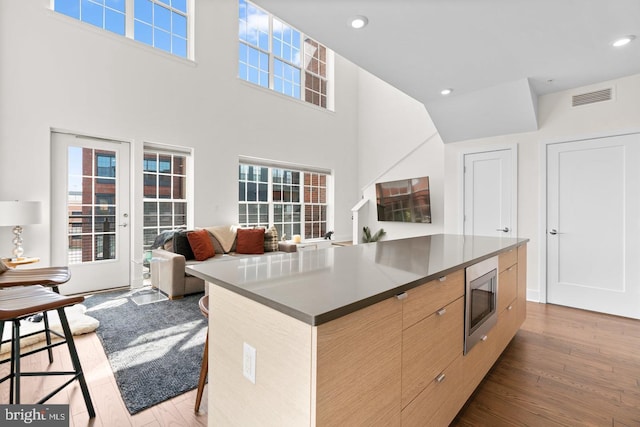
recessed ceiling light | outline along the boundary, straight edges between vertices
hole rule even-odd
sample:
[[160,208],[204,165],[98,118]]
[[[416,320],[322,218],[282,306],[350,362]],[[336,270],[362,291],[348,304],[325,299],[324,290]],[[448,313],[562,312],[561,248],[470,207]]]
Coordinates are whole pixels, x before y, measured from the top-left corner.
[[629,36],[625,36],[618,39],[612,43],[612,46],[617,47],[619,47],[624,46],[628,44],[636,38],[635,35],[627,35]]
[[453,91],[453,89],[449,88],[447,88],[440,91],[441,95],[445,96],[451,94]]
[[355,16],[349,20],[349,24],[352,28],[357,29],[361,29],[365,27],[368,23],[368,19],[364,16]]

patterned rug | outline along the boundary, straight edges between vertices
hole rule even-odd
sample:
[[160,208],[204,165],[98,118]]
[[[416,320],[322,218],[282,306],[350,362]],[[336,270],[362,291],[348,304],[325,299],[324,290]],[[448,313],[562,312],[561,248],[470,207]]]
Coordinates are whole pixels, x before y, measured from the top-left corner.
[[122,290],[96,294],[85,298],[84,304],[87,308],[87,314],[99,320],[100,324],[96,331],[110,363],[123,400],[129,412],[134,414],[197,387],[207,329],[206,320],[199,310],[198,302],[203,294],[192,295],[178,300],[165,300],[139,306],[131,300],[139,291],[122,291]]

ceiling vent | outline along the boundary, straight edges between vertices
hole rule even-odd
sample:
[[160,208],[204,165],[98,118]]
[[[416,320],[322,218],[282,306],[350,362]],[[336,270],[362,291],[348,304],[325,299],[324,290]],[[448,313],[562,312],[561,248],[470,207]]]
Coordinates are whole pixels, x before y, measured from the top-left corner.
[[572,105],[573,107],[595,103],[605,101],[612,100],[612,89],[610,88],[600,90],[576,95],[572,96]]

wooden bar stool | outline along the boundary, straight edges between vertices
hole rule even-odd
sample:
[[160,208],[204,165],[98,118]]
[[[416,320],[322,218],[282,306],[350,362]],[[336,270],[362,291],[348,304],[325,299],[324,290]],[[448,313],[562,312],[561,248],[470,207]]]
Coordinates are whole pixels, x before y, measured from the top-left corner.
[[[10,374],[0,379],[0,383],[10,379],[10,404],[20,404],[20,385],[21,377],[28,376],[72,375],[70,379],[40,400],[35,404],[42,404],[75,380],[78,380],[90,418],[95,418],[95,412],[84,376],[73,338],[64,309],[68,307],[84,301],[84,296],[64,296],[40,285],[29,285],[31,286],[13,287],[5,288],[0,290],[0,337],[3,331],[5,322],[11,322],[13,326],[11,357],[0,362],[0,363],[11,362]],[[57,310],[65,336],[52,332],[64,340],[53,344],[48,343],[43,347],[21,354],[20,349],[20,321],[32,315],[51,310]],[[21,372],[20,358],[67,343],[74,370],[68,371]]]
[[[202,397],[208,371],[208,326],[207,329],[207,334],[204,348],[200,374],[198,385],[197,392],[195,407],[195,412],[198,412],[200,407]],[[204,295],[199,301],[199,307],[203,315],[208,319],[209,308],[208,299],[208,295]]]
[[[67,282],[71,277],[68,267],[50,267],[20,270],[10,268],[0,261],[0,288],[33,285],[39,285],[48,286],[58,293],[58,286]],[[47,345],[51,345],[51,334],[47,313],[43,312],[44,330]],[[53,364],[53,356],[51,348],[48,349],[49,362]],[[0,345],[10,340],[2,341],[2,330],[0,330]]]

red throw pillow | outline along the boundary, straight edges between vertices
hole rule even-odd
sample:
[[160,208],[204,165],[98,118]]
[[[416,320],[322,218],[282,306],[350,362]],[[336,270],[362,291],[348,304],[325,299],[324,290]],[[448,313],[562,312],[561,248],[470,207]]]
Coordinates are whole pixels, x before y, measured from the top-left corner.
[[194,254],[196,260],[203,261],[216,255],[211,239],[207,230],[202,229],[202,230],[191,231],[187,233],[187,238]]
[[264,240],[265,234],[264,229],[238,229],[237,232],[236,253],[241,254],[264,254]]

